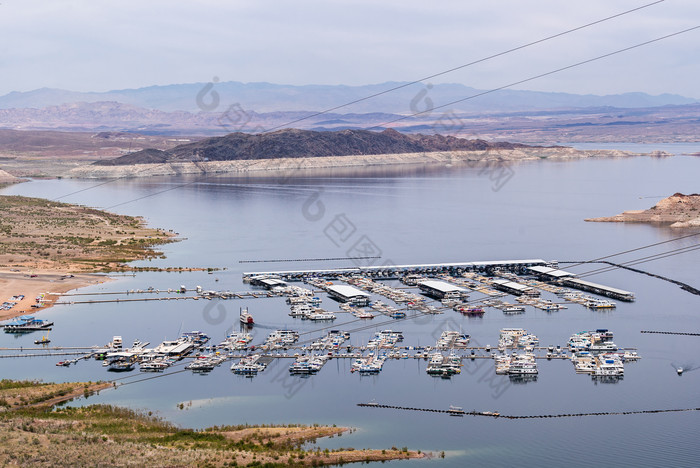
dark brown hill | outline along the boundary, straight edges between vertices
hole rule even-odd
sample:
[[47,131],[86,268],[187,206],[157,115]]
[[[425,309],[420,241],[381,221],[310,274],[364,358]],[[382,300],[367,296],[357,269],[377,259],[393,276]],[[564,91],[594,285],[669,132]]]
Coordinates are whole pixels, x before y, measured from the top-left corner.
[[177,146],[167,151],[147,149],[110,160],[97,161],[93,164],[106,166],[191,161],[219,161],[361,155],[392,154],[449,151],[469,151],[495,149],[511,149],[528,147],[528,145],[500,142],[489,142],[482,140],[471,140],[442,135],[404,134],[390,129],[379,132],[363,130],[347,130],[323,132],[293,129],[285,129],[273,132],[260,134],[232,133],[223,137],[208,138],[197,142]]

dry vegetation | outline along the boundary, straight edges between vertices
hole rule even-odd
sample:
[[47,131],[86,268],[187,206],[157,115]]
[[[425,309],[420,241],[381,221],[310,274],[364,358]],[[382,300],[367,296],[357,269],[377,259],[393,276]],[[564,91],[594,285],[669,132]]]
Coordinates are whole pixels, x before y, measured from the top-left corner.
[[171,242],[173,234],[157,229],[146,228],[141,218],[114,214],[90,208],[35,198],[16,196],[0,196],[0,268],[17,267],[33,268],[43,270],[81,272],[126,270],[125,263],[136,259],[153,258],[163,254],[152,249],[156,245]]
[[64,384],[51,384],[2,380],[0,384],[0,396],[5,403],[0,411],[0,465],[5,466],[208,466],[214,467],[233,466],[313,466],[421,457],[425,455],[407,449],[371,450],[340,449],[336,450],[302,449],[303,444],[314,443],[317,438],[341,435],[347,428],[311,426],[252,427],[247,425],[215,427],[200,431],[183,429],[151,415],[105,405],[50,409],[58,393],[63,400],[82,394],[86,395],[109,384],[70,383]]

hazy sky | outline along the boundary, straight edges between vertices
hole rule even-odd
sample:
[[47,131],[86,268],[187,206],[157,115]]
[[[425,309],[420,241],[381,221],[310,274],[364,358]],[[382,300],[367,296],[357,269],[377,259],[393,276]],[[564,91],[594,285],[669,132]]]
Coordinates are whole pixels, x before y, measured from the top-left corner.
[[[360,84],[413,80],[654,1],[610,0],[507,0],[477,1],[347,0],[343,1],[125,0],[0,0],[0,94],[46,87],[94,91],[191,82],[207,82],[215,76],[224,81],[261,81],[290,84]],[[456,82],[486,90],[700,24],[700,3],[696,0],[667,0],[663,3],[431,81]],[[675,93],[700,99],[700,29],[596,63],[521,85],[517,89],[603,94],[642,91],[654,94]]]

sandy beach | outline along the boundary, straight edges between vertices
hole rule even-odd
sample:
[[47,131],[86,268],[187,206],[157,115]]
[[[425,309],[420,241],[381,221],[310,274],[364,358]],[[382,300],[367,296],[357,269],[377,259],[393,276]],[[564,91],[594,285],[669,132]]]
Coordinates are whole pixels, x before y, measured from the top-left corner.
[[[60,298],[59,294],[87,286],[106,282],[112,279],[104,275],[92,274],[75,274],[71,277],[71,273],[35,270],[30,273],[25,271],[13,271],[2,269],[0,273],[0,302],[9,301],[11,297],[21,295],[26,296],[9,310],[0,310],[0,320],[4,321],[19,316],[27,314],[35,314],[52,306],[56,300]],[[43,302],[45,307],[35,308],[31,306],[37,303],[36,297],[42,294],[44,295]]]
[[[76,289],[105,282],[111,279],[102,272],[122,271],[129,268],[128,263],[134,260],[158,257],[163,254],[154,250],[155,246],[174,241],[175,233],[147,227],[141,218],[119,215],[82,206],[73,205],[36,198],[17,196],[0,196],[0,303],[17,302],[8,310],[0,310],[0,320],[6,320],[20,315],[37,313],[54,304],[61,294]],[[42,308],[32,307],[37,304],[36,298],[41,295]],[[20,300],[11,300],[16,296],[25,296]]]

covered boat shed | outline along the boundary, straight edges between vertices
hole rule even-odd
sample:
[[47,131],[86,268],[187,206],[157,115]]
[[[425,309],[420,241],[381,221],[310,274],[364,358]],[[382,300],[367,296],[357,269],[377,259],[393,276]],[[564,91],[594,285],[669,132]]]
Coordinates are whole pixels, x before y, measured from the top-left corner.
[[446,298],[455,298],[460,296],[466,290],[464,289],[444,281],[432,280],[425,280],[417,283],[417,285],[424,294],[440,300]]
[[369,304],[370,300],[370,295],[367,293],[349,285],[330,285],[326,289],[330,297],[340,302],[348,303],[359,306],[365,306]]
[[507,293],[515,295],[520,295],[539,296],[539,291],[532,287],[508,280],[504,279],[495,279],[491,281],[491,284],[494,288]]

